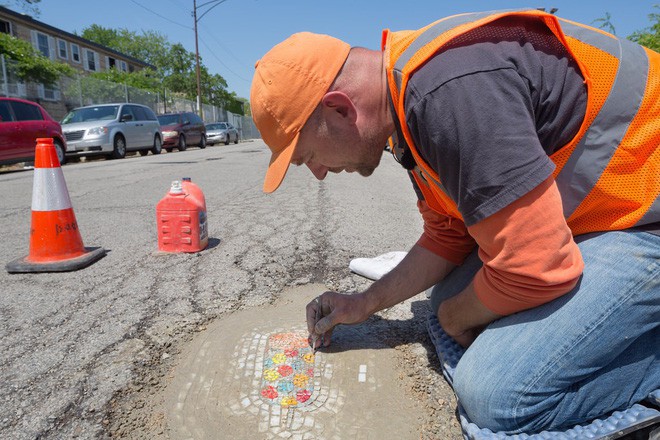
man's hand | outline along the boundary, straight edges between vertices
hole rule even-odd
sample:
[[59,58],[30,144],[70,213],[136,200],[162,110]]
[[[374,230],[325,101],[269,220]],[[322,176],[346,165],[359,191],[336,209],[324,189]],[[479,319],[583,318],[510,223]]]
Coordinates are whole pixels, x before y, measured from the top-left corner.
[[472,282],[466,289],[457,295],[448,299],[440,304],[437,312],[438,320],[443,330],[459,344],[464,347],[468,347],[488,324],[501,317],[488,309],[478,300]]
[[367,310],[365,299],[363,294],[342,294],[335,292],[328,291],[316,298],[307,305],[306,310],[306,317],[308,329],[311,339],[314,343],[313,349],[323,346],[327,347],[330,343],[332,333],[335,326],[339,324],[356,324],[364,321],[371,315]]
[[388,308],[408,299],[434,285],[445,277],[455,266],[455,265],[417,244],[411,249],[403,260],[393,269],[363,292],[355,294],[342,294],[335,292],[325,292],[306,306],[306,318],[309,332],[312,340],[316,340],[313,348],[329,345],[332,332],[335,326],[339,324],[354,324],[362,322],[378,311]]

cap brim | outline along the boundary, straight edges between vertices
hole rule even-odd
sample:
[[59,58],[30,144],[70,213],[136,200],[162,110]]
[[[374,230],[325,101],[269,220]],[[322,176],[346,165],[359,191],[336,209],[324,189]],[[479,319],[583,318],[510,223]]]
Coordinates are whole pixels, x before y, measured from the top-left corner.
[[288,146],[278,153],[272,155],[268,169],[266,173],[263,189],[264,193],[271,193],[278,189],[286,174],[301,133],[297,133],[290,145]]

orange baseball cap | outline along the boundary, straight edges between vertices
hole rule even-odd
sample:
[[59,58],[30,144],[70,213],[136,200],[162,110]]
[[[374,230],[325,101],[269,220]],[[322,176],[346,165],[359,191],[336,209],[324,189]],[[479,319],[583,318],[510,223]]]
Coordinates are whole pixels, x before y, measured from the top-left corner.
[[300,131],[335,79],[346,59],[350,50],[350,45],[334,37],[306,32],[293,35],[274,47],[255,64],[255,72],[252,83],[250,101],[253,119],[262,138],[271,150],[272,154],[263,187],[264,192],[271,193],[279,187],[285,176],[299,138]]

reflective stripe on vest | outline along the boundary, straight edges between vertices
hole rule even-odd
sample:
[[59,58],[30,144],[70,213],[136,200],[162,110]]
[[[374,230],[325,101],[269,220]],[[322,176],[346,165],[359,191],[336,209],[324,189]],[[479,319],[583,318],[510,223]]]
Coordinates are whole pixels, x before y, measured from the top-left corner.
[[561,193],[565,217],[569,218],[584,198],[593,188],[621,142],[631,122],[636,115],[644,95],[648,75],[639,75],[637,71],[648,71],[648,59],[642,47],[627,40],[616,40],[596,32],[568,23],[561,23],[565,34],[605,51],[619,60],[619,68],[615,81],[608,97],[600,111],[562,169],[556,177],[556,181]]
[[[384,34],[383,48],[385,52],[391,97],[406,141],[424,178],[436,192],[442,191],[448,203],[442,203],[445,212],[460,218],[456,204],[447,197],[438,175],[419,156],[405,121],[403,97],[409,76],[452,39],[478,27],[506,16],[517,16],[542,20],[567,49],[579,65],[587,85],[588,103],[584,122],[574,139],[551,156],[557,167],[554,174],[562,199],[564,214],[575,235],[596,230],[613,230],[660,221],[660,184],[657,173],[660,156],[656,148],[660,140],[660,122],[657,127],[637,112],[646,100],[649,114],[657,114],[660,108],[649,99],[649,94],[660,102],[660,84],[649,87],[650,68],[656,75],[660,67],[660,56],[652,52],[655,59],[651,67],[647,50],[627,40],[621,40],[604,32],[535,10],[464,14],[440,20],[420,30]],[[626,142],[639,158],[623,163],[627,168],[621,171],[612,171],[625,155],[618,149],[627,134],[631,137]],[[633,180],[631,188],[617,189],[612,174],[618,172]],[[647,124],[653,135],[639,142],[633,137],[641,130],[639,124]],[[592,208],[598,205],[598,196],[608,203],[603,215]],[[638,187],[646,193],[641,196],[631,195]]]

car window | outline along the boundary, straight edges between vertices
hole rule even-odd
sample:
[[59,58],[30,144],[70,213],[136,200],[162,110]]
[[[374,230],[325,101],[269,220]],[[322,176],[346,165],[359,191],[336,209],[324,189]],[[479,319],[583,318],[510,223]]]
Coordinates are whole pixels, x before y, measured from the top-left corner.
[[146,115],[146,119],[149,120],[155,121],[158,120],[155,113],[150,108],[146,107],[142,107]]
[[165,115],[159,115],[157,119],[161,125],[170,125],[179,124],[180,122],[180,115],[178,114],[167,114]]
[[0,122],[11,122],[13,119],[12,115],[10,110],[8,101],[0,101]]
[[226,129],[227,127],[225,123],[220,123],[219,126],[220,129]]
[[136,120],[139,120],[144,121],[148,119],[143,107],[135,106],[130,106]]
[[192,117],[191,119],[192,114],[190,113],[185,113],[182,116],[183,122],[184,124],[191,123],[192,121]]
[[195,124],[203,124],[203,122],[201,118],[196,114],[191,114],[191,122]]
[[14,111],[15,116],[17,121],[40,120],[44,119],[42,114],[39,108],[33,105],[21,102],[11,101],[10,104]]
[[101,120],[112,120],[116,119],[119,106],[117,105],[104,106],[86,107],[72,110],[63,118],[62,123],[63,124],[92,121]]
[[136,116],[132,111],[132,106],[126,105],[125,104],[122,108],[120,116],[120,120],[126,116],[127,115],[131,115],[133,118],[133,120],[136,120]]

